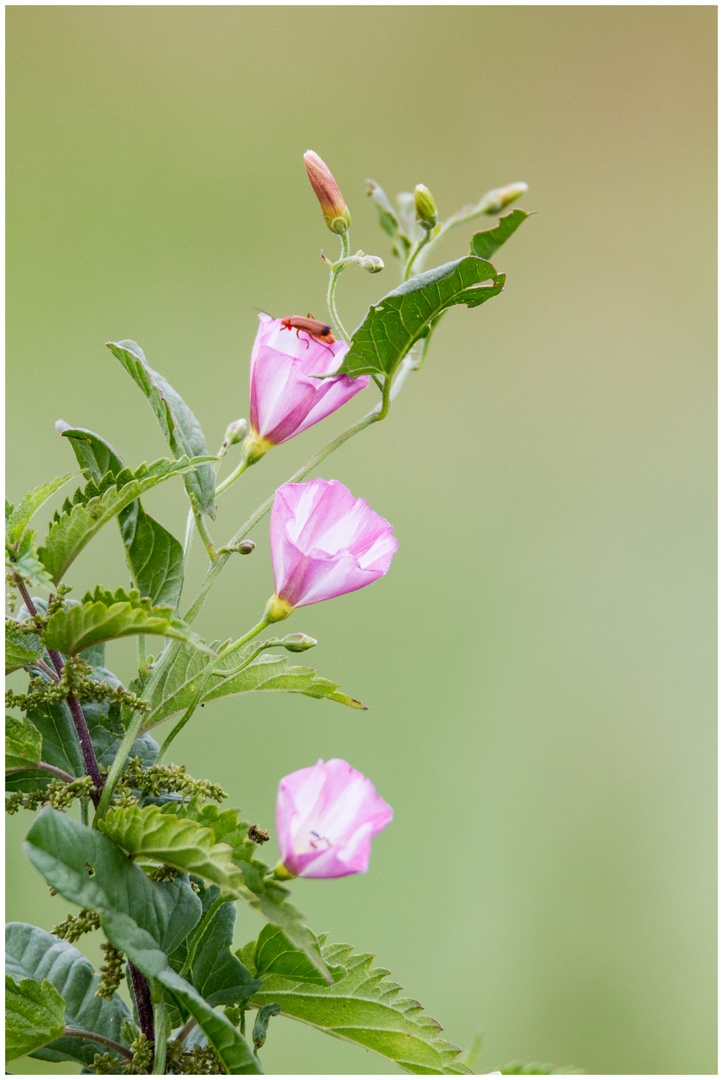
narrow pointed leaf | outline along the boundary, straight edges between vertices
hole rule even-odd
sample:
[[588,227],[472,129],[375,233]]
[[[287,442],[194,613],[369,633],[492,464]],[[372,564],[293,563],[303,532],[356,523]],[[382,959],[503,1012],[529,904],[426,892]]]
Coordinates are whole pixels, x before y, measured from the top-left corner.
[[474,234],[471,241],[471,254],[488,260],[509,238],[531,214],[521,209],[515,209],[511,213],[500,218],[498,225],[491,229]]
[[[30,860],[57,892],[70,901],[99,911],[105,936],[148,976],[158,980],[178,998],[200,1026],[216,1050],[229,1073],[259,1073],[261,1069],[257,1058],[241,1035],[226,1018],[216,1013],[194,988],[173,970],[167,956],[190,931],[200,915],[200,908],[181,918],[169,901],[170,891],[153,884],[119,847],[106,836],[48,808],[41,812],[29,832],[25,847]],[[177,886],[175,880],[161,885]]]
[[6,504],[6,526],[9,542],[14,545],[18,542],[33,516],[50,497],[73,477],[72,473],[57,478],[34,489],[23,497],[20,503],[15,508]]
[[64,1024],[65,1004],[59,993],[47,979],[41,983],[29,978],[16,982],[10,975],[6,975],[6,1027],[5,1060],[10,1061],[27,1054],[62,1035]]
[[[357,709],[365,709],[362,704],[340,690],[338,684],[322,677],[316,670],[295,664],[287,657],[265,653],[255,658],[237,675],[214,674],[201,701],[207,702],[234,695],[261,692],[299,693],[314,698],[323,698]],[[146,729],[186,709],[196,698],[199,676],[208,664],[198,653],[181,645],[176,651],[175,657],[156,686],[150,700],[151,710],[144,721]],[[252,642],[219,666],[220,672],[237,668],[258,649],[259,642]],[[212,648],[216,648],[219,643],[212,643]]]
[[400,996],[401,987],[390,980],[387,969],[372,967],[373,955],[355,953],[350,945],[325,945],[325,935],[322,940],[322,953],[327,964],[342,964],[347,970],[346,976],[334,985],[323,987],[274,975],[264,978],[263,990],[253,996],[252,1003],[261,1006],[275,1001],[280,1005],[282,1014],[312,1025],[327,1033],[362,1046],[383,1056],[407,1072],[434,1074],[467,1073],[472,1071],[458,1061],[459,1049],[442,1038],[440,1025],[424,1013],[421,1005],[414,1000]]
[[[134,341],[125,340],[117,342],[108,342],[107,346],[144,393],[153,411],[171,450],[176,458],[207,455],[207,447],[201,428],[195,416],[180,396],[166,380],[149,366],[142,349]],[[186,488],[199,510],[213,515],[213,504],[215,489],[215,474],[210,464],[200,465],[185,477]]]
[[[121,997],[115,992],[110,999],[95,996],[101,981],[91,964],[76,947],[37,927],[24,923],[15,922],[6,925],[6,972],[15,979],[32,978],[39,980],[49,979],[65,1001],[65,1024],[101,1035],[123,1045],[127,1045],[122,1035],[122,1027],[131,1017],[128,1009]],[[33,1056],[52,1061],[75,1061],[86,1066],[91,1066],[95,1053],[107,1053],[107,1047],[89,1040],[64,1036],[52,1042],[36,1052]]]
[[36,727],[25,718],[20,718],[10,715],[6,715],[5,740],[5,770],[25,767],[41,760],[42,736]]
[[475,308],[502,291],[505,278],[488,262],[473,255],[441,265],[412,278],[388,294],[376,305],[370,308],[365,319],[353,334],[351,345],[337,374],[346,373],[354,377],[364,374],[390,376],[415,343],[426,335],[432,326],[449,307],[460,304]]
[[[118,522],[133,583],[142,596],[149,596],[156,605],[168,604],[175,608],[178,604],[183,582],[183,549],[179,541],[162,525],[145,512],[139,500],[135,500],[118,514]],[[73,428],[60,419],[55,426],[59,433],[70,442],[78,462],[88,478],[100,479],[110,470],[115,476],[125,468],[123,461],[111,445],[95,433],[86,429]]]
[[176,461],[162,459],[150,465],[142,465],[133,473],[125,469],[116,479],[109,472],[99,484],[91,480],[84,491],[77,492],[73,503],[66,501],[62,512],[57,515],[38,554],[46,570],[56,585],[80,552],[105,524],[146,491],[176,475],[184,473],[197,466],[196,461],[183,458]]

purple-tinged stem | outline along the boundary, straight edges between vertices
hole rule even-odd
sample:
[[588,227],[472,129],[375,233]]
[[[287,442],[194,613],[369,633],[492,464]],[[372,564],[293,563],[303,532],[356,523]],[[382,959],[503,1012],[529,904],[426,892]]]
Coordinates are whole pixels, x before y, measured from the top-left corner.
[[155,1044],[155,1036],[153,1020],[153,1008],[148,983],[143,973],[128,960],[128,966],[130,974],[134,997],[138,1013],[141,1030],[151,1044]]

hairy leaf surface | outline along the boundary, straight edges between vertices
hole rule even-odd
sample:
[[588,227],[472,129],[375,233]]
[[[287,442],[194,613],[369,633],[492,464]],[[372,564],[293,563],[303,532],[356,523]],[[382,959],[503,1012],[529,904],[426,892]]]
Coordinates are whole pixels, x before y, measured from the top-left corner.
[[[33,978],[38,980],[49,979],[65,1001],[65,1022],[67,1026],[79,1028],[99,1034],[123,1045],[128,1045],[121,1034],[124,1023],[130,1019],[130,1013],[122,998],[116,993],[109,999],[95,996],[101,981],[91,964],[76,947],[37,927],[25,923],[15,922],[6,925],[6,972],[16,979]],[[38,1050],[33,1056],[52,1061],[72,1060],[87,1066],[91,1065],[95,1054],[107,1052],[106,1047],[87,1039],[63,1037]]]
[[364,320],[353,334],[351,345],[337,374],[346,373],[354,377],[366,374],[381,376],[390,375],[417,341],[426,336],[430,328],[449,307],[459,304],[476,307],[500,293],[506,279],[488,262],[473,255],[441,265],[414,277],[388,294],[376,305],[370,308]]
[[254,994],[252,1002],[258,1006],[278,1001],[283,1015],[308,1023],[327,1033],[357,1044],[382,1055],[409,1073],[470,1073],[469,1069],[458,1062],[459,1049],[442,1038],[440,1025],[424,1013],[421,1005],[414,1000],[400,996],[401,987],[390,980],[387,969],[372,967],[373,955],[354,952],[349,945],[325,945],[325,935],[320,938],[323,956],[327,964],[342,964],[347,970],[346,976],[331,986],[322,987],[276,975],[265,977],[262,992]]
[[7,714],[5,730],[5,770],[20,768],[36,763],[41,760],[42,736],[36,727],[26,719]]
[[42,983],[30,978],[17,982],[8,974],[5,980],[6,1029],[5,1060],[9,1061],[27,1054],[62,1035],[64,1025],[65,1003],[50,981],[44,979]]
[[18,623],[12,619],[5,619],[5,670],[6,674],[24,667],[31,666],[38,658],[42,658],[43,648],[42,642],[37,634],[21,629]]
[[[146,396],[173,454],[177,458],[207,455],[206,443],[200,426],[194,414],[165,378],[150,367],[140,346],[131,339],[117,342],[108,342],[107,346]],[[185,479],[187,490],[200,511],[214,515],[215,474],[210,464],[198,465]]]

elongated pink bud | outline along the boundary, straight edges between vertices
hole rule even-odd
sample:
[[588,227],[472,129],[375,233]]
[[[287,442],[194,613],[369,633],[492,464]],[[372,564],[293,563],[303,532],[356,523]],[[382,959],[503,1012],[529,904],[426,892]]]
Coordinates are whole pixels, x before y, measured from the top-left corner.
[[330,170],[323,160],[314,152],[310,150],[305,153],[304,158],[307,173],[311,184],[321,206],[325,219],[330,230],[338,234],[346,233],[350,225],[351,217],[343,196]]

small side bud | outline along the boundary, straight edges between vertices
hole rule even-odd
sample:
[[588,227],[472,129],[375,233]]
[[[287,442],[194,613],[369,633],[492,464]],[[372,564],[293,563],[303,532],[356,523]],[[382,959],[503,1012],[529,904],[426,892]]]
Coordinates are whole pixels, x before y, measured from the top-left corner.
[[243,441],[248,433],[248,422],[244,419],[239,419],[228,426],[225,435],[224,441],[230,446]]
[[310,150],[305,153],[304,158],[307,174],[313,189],[318,199],[328,227],[333,232],[340,235],[346,233],[352,220],[343,196],[330,170],[323,160],[314,152]]
[[254,541],[246,539],[239,543],[237,549],[240,554],[244,555],[248,555],[252,553],[256,545]]
[[382,271],[384,268],[383,260],[379,257],[372,255],[363,255],[359,261],[359,265],[370,273],[376,273]]
[[289,652],[303,652],[317,645],[318,641],[307,635],[302,633],[295,633],[287,636],[280,642]]
[[420,184],[415,187],[414,194],[416,217],[419,224],[425,229],[430,230],[436,225],[438,218],[438,214],[435,201],[429,189],[424,184]]
[[528,190],[528,185],[524,182],[517,182],[491,191],[486,194],[483,200],[482,208],[485,213],[492,214],[497,213],[509,204],[515,201]]

